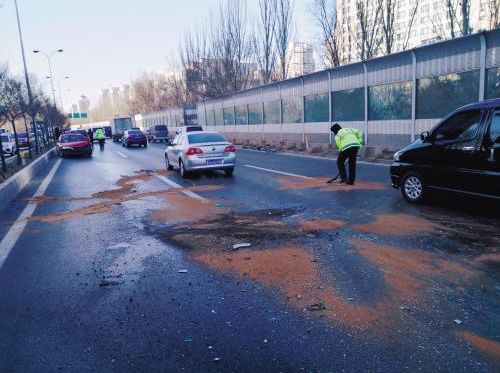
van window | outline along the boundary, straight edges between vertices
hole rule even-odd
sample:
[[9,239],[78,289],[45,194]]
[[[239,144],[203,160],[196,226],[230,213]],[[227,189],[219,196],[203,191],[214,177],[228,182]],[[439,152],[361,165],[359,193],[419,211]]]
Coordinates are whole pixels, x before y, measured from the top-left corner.
[[168,128],[164,125],[156,125],[155,127],[155,131],[166,131],[167,129]]
[[474,138],[479,128],[483,111],[481,110],[469,110],[467,111],[460,112],[450,117],[435,130],[432,135],[433,139],[438,141],[461,140],[466,141]]
[[494,114],[490,125],[489,136],[492,144],[496,143],[500,143],[500,110],[496,110]]

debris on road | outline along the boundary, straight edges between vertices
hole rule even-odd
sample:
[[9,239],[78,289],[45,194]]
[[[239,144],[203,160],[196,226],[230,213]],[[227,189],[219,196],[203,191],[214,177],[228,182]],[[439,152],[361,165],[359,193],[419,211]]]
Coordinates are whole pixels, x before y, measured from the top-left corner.
[[186,269],[181,269],[183,270],[179,270],[176,272],[181,273],[188,273],[188,270]]
[[252,246],[251,243],[238,243],[233,245],[233,250],[237,250],[241,248],[244,248]]
[[220,202],[216,202],[215,205],[217,207],[223,207],[223,204]]
[[106,280],[102,280],[99,285],[99,287],[103,287],[116,286],[122,284],[118,281]]
[[455,324],[459,325],[463,323],[461,320],[457,319],[456,319],[454,320],[453,320]]
[[221,361],[221,358],[217,357],[215,359],[214,357],[214,362],[218,362]]
[[313,311],[311,312],[326,310],[326,308],[324,304],[322,303],[316,303],[311,305],[306,308],[309,311]]

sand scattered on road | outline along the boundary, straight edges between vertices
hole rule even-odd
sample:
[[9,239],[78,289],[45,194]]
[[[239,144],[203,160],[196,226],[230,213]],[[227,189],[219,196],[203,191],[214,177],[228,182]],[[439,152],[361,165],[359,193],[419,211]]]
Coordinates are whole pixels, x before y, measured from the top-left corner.
[[336,183],[328,184],[326,183],[330,178],[321,178],[305,179],[293,177],[278,177],[274,179],[282,185],[278,188],[281,190],[300,190],[310,188],[314,188],[320,191],[330,192],[358,190],[382,190],[387,188],[386,184],[378,182],[364,181],[358,181],[354,186]]
[[489,358],[496,362],[500,368],[500,342],[494,341],[480,336],[469,332],[461,332],[456,334],[457,336],[464,339],[467,343],[478,349],[480,352],[484,354]]
[[489,253],[487,254],[483,254],[477,257],[475,260],[481,264],[500,264],[500,253]]
[[356,224],[351,227],[354,229],[366,233],[372,234],[395,235],[401,236],[418,234],[423,233],[429,233],[434,231],[437,225],[427,220],[406,214],[400,213],[395,214],[387,214],[378,216],[375,221],[365,224]]
[[205,201],[196,199],[180,194],[165,194],[161,197],[169,204],[165,209],[152,212],[149,216],[154,220],[161,221],[167,223],[188,222],[199,221],[211,217],[215,217],[219,214],[225,212],[221,209],[216,207],[213,201],[207,200]]
[[58,213],[47,215],[35,215],[29,218],[29,220],[34,221],[38,221],[48,223],[52,223],[73,218],[90,215],[98,214],[102,213],[106,213],[112,210],[113,204],[111,203],[102,203],[98,204],[65,212]]
[[380,317],[385,318],[382,304],[378,309],[356,304],[344,299],[335,288],[322,280],[313,255],[298,245],[290,245],[266,250],[257,250],[245,249],[234,252],[204,252],[192,254],[193,259],[202,263],[214,270],[224,273],[229,272],[241,277],[245,277],[279,289],[283,295],[293,306],[306,311],[314,305],[319,306],[319,310],[313,314],[342,322],[352,326],[367,326],[380,321]]
[[327,220],[305,220],[299,221],[299,226],[302,231],[310,232],[325,231],[338,229],[344,227],[347,223],[343,221],[337,220],[331,220],[325,219]]
[[402,248],[386,245],[381,245],[358,239],[353,239],[351,242],[355,248],[357,253],[376,265],[383,275],[386,282],[392,290],[392,296],[397,299],[402,298],[410,300],[414,300],[424,295],[433,280],[441,280],[458,285],[462,285],[475,276],[474,272],[466,268],[461,264],[443,258],[436,254],[408,248]]

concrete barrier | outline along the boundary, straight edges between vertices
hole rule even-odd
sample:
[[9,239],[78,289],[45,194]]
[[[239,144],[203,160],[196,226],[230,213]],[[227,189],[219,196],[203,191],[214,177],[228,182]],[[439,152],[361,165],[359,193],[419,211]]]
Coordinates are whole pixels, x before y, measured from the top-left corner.
[[57,153],[55,148],[53,148],[30,164],[16,173],[6,180],[0,185],[0,212],[10,204],[17,196],[21,190],[29,184],[32,179],[42,171],[52,158],[56,157]]

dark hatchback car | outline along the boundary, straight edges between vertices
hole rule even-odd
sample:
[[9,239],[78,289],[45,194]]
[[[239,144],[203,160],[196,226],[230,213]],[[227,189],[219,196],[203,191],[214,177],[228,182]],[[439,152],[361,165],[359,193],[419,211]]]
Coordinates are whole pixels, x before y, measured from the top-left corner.
[[494,99],[472,104],[459,108],[438,123],[431,131],[422,133],[419,140],[397,152],[394,156],[394,160],[390,170],[393,187],[400,189],[405,199],[410,202],[415,203],[419,202],[432,190],[441,190],[468,194],[492,198],[500,200],[500,99]]
[[80,134],[71,133],[61,135],[57,143],[57,149],[60,156],[64,157],[72,155],[81,155],[91,157],[93,148],[91,144],[86,137]]
[[147,132],[148,141],[151,142],[167,142],[169,136],[168,129],[166,125],[153,125]]
[[140,147],[141,145],[147,148],[147,139],[145,133],[138,129],[125,130],[122,141],[122,146],[124,147],[128,147],[132,145],[137,145]]

